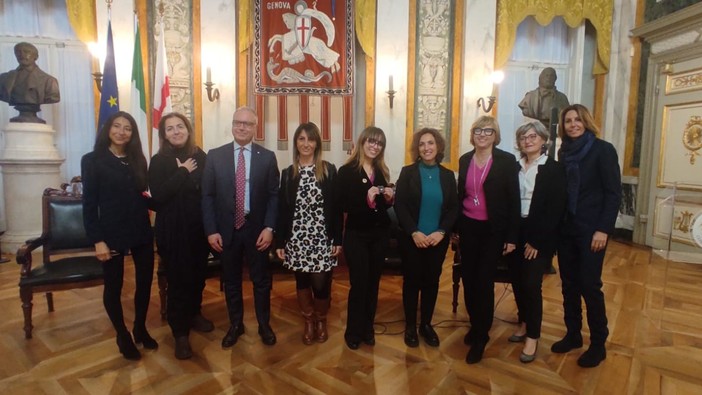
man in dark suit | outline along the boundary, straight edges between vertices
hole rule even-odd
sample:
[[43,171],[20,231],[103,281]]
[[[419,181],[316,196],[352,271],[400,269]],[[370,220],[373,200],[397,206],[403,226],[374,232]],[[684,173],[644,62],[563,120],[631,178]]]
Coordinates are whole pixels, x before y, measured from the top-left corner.
[[272,241],[274,228],[277,218],[279,175],[275,154],[252,141],[258,120],[254,109],[243,106],[234,112],[232,127],[233,142],[209,151],[203,177],[202,192],[202,205],[204,226],[210,246],[221,255],[225,295],[231,326],[222,342],[222,348],[232,347],[244,332],[242,286],[242,266],[245,257],[249,267],[250,277],[253,283],[255,308],[259,327],[258,332],[265,344],[274,345],[277,339],[270,325],[270,300],[271,276],[269,271],[267,253]]
[[41,70],[36,64],[38,57],[38,50],[33,44],[22,42],[15,45],[14,52],[19,65],[16,69],[0,74],[0,101],[7,102],[17,110],[20,111],[20,115],[11,119],[11,122],[25,122],[46,123],[36,116],[41,104],[48,104],[60,102],[60,95],[58,82],[55,78]]

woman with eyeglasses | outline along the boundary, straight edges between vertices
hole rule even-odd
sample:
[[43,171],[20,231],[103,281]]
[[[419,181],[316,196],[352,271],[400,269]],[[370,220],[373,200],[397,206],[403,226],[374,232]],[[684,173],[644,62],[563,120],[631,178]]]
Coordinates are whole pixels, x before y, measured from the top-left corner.
[[190,122],[184,115],[174,112],[161,117],[158,132],[161,146],[157,154],[153,156],[149,169],[150,192],[157,207],[155,222],[155,233],[159,256],[165,265],[168,282],[167,293],[167,319],[175,340],[175,357],[182,360],[191,358],[193,354],[189,339],[190,330],[194,329],[201,332],[210,332],[214,330],[214,324],[201,315],[202,293],[205,286],[208,254],[210,250],[204,230],[201,207],[201,182],[207,155],[196,145],[194,132]]
[[457,221],[456,227],[458,231],[461,256],[461,274],[464,287],[464,299],[470,319],[471,327],[463,341],[471,347],[466,357],[467,364],[474,364],[481,360],[488,341],[494,313],[494,278],[498,261],[501,256],[511,253],[515,248],[518,240],[520,203],[519,186],[514,155],[496,148],[500,141],[500,132],[497,120],[490,116],[481,116],[472,124],[470,141],[475,148],[459,158],[458,189],[458,197],[462,212]]
[[403,167],[398,179],[395,209],[400,226],[404,232],[404,236],[399,240],[403,255],[403,302],[406,326],[404,340],[407,347],[417,347],[419,343],[417,328],[417,304],[420,304],[420,317],[419,334],[429,346],[438,347],[440,343],[439,337],[432,327],[431,322],[437,298],[442,267],[449,244],[450,233],[453,228],[458,211],[457,191],[454,173],[440,164],[444,156],[445,141],[438,129],[424,128],[414,134],[410,152],[416,163]]
[[372,347],[375,343],[374,321],[377,304],[379,282],[384,263],[385,251],[388,247],[390,219],[386,210],[393,205],[394,191],[389,184],[389,170],[384,161],[386,138],[384,132],[379,128],[370,125],[362,131],[350,157],[338,171],[337,193],[341,210],[347,214],[343,246],[344,253],[349,269],[350,289],[348,299],[347,327],[345,333],[345,341],[348,347],[353,350],[358,349],[361,342]]
[[[149,199],[146,193],[148,187],[146,159],[143,154],[136,121],[129,113],[119,111],[107,119],[97,135],[93,151],[83,156],[81,163],[81,173],[83,185],[83,217],[87,238],[94,243],[96,258],[102,262],[104,277],[103,303],[108,316],[116,332],[116,340],[120,353],[128,360],[139,360],[142,356],[135,344],[142,344],[145,349],[156,349],[159,345],[146,330],[146,319],[150,299],[154,262],[153,237],[148,211]],[[136,287],[134,298],[134,323],[132,335],[125,326],[121,295],[124,277],[124,259],[130,251],[134,265]]]
[[521,204],[520,238],[513,259],[509,260],[509,266],[515,300],[518,308],[519,328],[508,340],[512,342],[523,342],[524,346],[519,358],[522,363],[528,363],[535,360],[540,336],[543,309],[541,288],[544,270],[550,265],[555,251],[566,202],[566,180],[565,171],[562,165],[546,155],[549,144],[549,132],[539,120],[522,124],[516,131],[517,147],[520,153],[519,166],[519,180]]
[[580,367],[596,367],[606,358],[605,343],[609,335],[601,276],[607,243],[615,225],[621,200],[621,180],[617,154],[613,145],[597,137],[600,131],[589,111],[584,105],[574,104],[563,109],[559,117],[559,135],[563,142],[559,151],[559,160],[566,167],[567,191],[567,208],[558,248],[558,259],[562,286],[564,317],[567,332],[564,338],[553,344],[551,350],[555,353],[565,353],[582,346],[582,300],[585,301],[591,344],[587,351],[580,356],[577,362]]
[[323,343],[328,339],[327,325],[327,314],[329,307],[333,269],[337,264],[337,258],[341,251],[343,216],[336,206],[335,191],[337,172],[334,165],[322,159],[322,142],[319,129],[316,124],[310,122],[300,124],[293,135],[293,164],[282,171],[278,203],[278,233],[276,239],[276,253],[283,262],[283,266],[295,272],[297,299],[305,323],[302,339],[304,344],[309,345],[315,342]]

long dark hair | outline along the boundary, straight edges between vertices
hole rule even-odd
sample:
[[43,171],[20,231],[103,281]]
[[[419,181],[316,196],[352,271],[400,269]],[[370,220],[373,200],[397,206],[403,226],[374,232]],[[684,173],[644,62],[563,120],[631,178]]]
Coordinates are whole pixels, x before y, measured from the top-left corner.
[[119,111],[107,119],[102,127],[98,132],[93,152],[107,152],[111,143],[109,136],[110,129],[115,120],[120,117],[125,118],[130,124],[132,131],[131,137],[125,148],[125,153],[128,161],[133,172],[138,190],[142,191],[146,190],[148,186],[147,177],[147,168],[146,159],[142,151],[141,142],[138,127],[136,121],[129,113],[123,111]]
[[300,174],[298,169],[300,154],[297,145],[297,140],[301,133],[305,132],[308,139],[315,141],[316,144],[314,153],[315,175],[316,181],[321,183],[324,179],[326,174],[326,169],[323,162],[322,155],[322,142],[318,126],[312,122],[307,122],[299,125],[294,133],[293,140],[293,176],[296,177]]
[[176,148],[165,138],[166,128],[165,124],[168,119],[177,118],[183,122],[188,132],[188,136],[184,148],[186,155],[191,156],[197,152],[197,146],[195,143],[195,138],[193,128],[190,122],[185,115],[177,112],[171,112],[161,118],[158,127],[158,134],[161,146],[158,152],[161,153],[170,153]]

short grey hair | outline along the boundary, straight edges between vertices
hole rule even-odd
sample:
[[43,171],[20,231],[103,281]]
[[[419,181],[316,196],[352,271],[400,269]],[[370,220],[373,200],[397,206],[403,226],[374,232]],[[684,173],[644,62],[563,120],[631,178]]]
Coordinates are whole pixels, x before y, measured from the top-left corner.
[[542,149],[542,153],[547,151],[552,143],[550,140],[550,135],[548,131],[541,121],[530,121],[519,126],[515,133],[516,147],[522,157],[525,155],[522,152],[519,144],[520,138],[528,133],[532,129],[545,141],[544,146]]

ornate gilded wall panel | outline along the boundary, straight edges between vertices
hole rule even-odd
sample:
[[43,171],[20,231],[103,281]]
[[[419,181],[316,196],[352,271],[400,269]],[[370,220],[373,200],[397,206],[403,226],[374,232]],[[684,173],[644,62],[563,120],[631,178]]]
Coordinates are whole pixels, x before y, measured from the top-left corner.
[[[408,123],[407,140],[410,141],[413,132],[422,128],[429,127],[443,131],[447,144],[444,161],[452,168],[457,166],[457,151],[451,148],[457,146],[460,91],[457,87],[460,80],[460,70],[457,63],[462,51],[462,38],[463,2],[446,0],[420,0],[411,5],[410,30],[410,81],[408,94],[409,108],[408,114],[413,114]],[[408,161],[413,161],[417,158],[407,158]]]
[[[150,45],[156,49],[159,38],[159,24],[162,19],[164,25],[165,43],[167,55],[168,72],[170,80],[170,91],[173,110],[184,114],[193,121],[193,82],[192,78],[194,66],[193,61],[193,38],[192,34],[193,28],[192,1],[182,0],[153,0],[148,3],[149,35],[153,39]],[[155,51],[151,51],[151,80],[153,81],[153,68],[156,63],[155,58]],[[159,7],[163,3],[163,14],[161,19]]]

